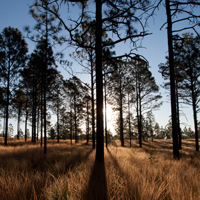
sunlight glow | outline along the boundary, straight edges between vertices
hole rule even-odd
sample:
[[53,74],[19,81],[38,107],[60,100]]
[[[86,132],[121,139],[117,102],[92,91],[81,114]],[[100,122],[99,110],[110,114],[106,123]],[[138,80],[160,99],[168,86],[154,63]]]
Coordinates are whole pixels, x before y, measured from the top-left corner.
[[[111,129],[110,130],[112,134],[113,135],[115,135],[116,134],[115,129],[115,125],[117,117],[117,113],[112,110],[112,105],[108,104],[106,105],[107,109],[107,130]],[[104,126],[105,124],[105,108],[104,110]]]

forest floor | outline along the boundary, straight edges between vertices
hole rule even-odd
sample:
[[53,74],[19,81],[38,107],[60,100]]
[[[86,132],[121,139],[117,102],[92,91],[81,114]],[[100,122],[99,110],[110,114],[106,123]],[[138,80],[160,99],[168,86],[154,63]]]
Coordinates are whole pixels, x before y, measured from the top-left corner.
[[[109,144],[107,149],[104,147],[104,163],[95,162],[95,149],[93,151],[91,141],[88,145],[83,141],[78,141],[80,143],[71,145],[69,140],[60,140],[59,144],[55,141],[48,140],[47,149],[47,153],[45,156],[39,140],[36,144],[32,144],[30,140],[25,143],[23,138],[19,140],[8,138],[8,146],[0,145],[0,200],[27,200],[31,199],[35,200],[52,199],[74,199],[93,200],[97,199],[102,200],[120,199],[125,200],[160,200],[164,199],[181,200],[196,200],[200,199],[200,153],[195,151],[195,142],[193,139],[183,140],[182,150],[180,150],[181,160],[174,160],[172,153],[172,140],[156,140],[143,142],[143,147],[139,148],[137,142],[132,140],[132,147],[130,148],[129,141],[125,141],[125,147],[120,147],[120,141],[113,141]],[[0,138],[0,144],[3,144],[3,138]]]

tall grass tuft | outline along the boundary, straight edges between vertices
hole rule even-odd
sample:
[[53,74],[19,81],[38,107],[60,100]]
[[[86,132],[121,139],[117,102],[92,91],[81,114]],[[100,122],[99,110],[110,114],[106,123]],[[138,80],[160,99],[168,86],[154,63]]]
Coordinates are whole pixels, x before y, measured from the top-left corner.
[[172,155],[171,140],[156,140],[152,142],[145,141],[142,149],[137,147],[138,146],[134,141],[132,149],[128,147],[128,141],[126,147],[120,147],[119,141],[115,141],[104,150],[105,154],[104,163],[95,162],[95,151],[92,150],[92,144],[86,145],[82,142],[78,144],[70,145],[69,141],[61,141],[60,144],[53,142],[48,142],[48,148],[47,155],[44,155],[39,143],[24,145],[19,141],[18,145],[16,140],[12,145],[5,147],[0,145],[0,199],[5,200],[23,200],[28,199],[39,200],[48,199],[54,200],[73,199],[82,200],[98,199],[109,200],[127,199],[140,200],[196,200],[200,199],[200,153],[194,151],[194,140],[183,140],[183,147],[181,151],[181,160],[174,160]]

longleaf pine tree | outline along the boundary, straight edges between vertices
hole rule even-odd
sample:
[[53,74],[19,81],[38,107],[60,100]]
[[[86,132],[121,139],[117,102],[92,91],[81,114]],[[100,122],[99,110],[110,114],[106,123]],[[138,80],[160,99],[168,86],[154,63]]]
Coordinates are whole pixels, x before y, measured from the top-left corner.
[[2,83],[4,86],[6,90],[6,120],[5,133],[5,137],[4,144],[7,145],[8,127],[9,112],[9,108],[11,97],[11,93],[13,92],[14,86],[14,81],[16,81],[20,71],[25,65],[26,61],[26,55],[28,51],[27,44],[23,38],[22,34],[21,33],[18,29],[9,27],[4,29],[2,33],[0,35],[0,54],[2,55],[0,61],[0,75]]

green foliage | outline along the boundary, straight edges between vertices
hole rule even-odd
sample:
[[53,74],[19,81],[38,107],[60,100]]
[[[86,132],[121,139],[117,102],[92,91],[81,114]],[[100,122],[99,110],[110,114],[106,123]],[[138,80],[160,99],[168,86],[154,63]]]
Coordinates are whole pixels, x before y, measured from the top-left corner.
[[9,81],[10,83],[14,81],[16,76],[19,75],[19,72],[25,65],[27,57],[26,54],[28,51],[27,44],[23,38],[21,32],[17,29],[9,27],[4,29],[2,33],[0,35],[0,52],[2,56],[1,55],[0,64],[0,69],[1,81],[5,81],[5,82]]

